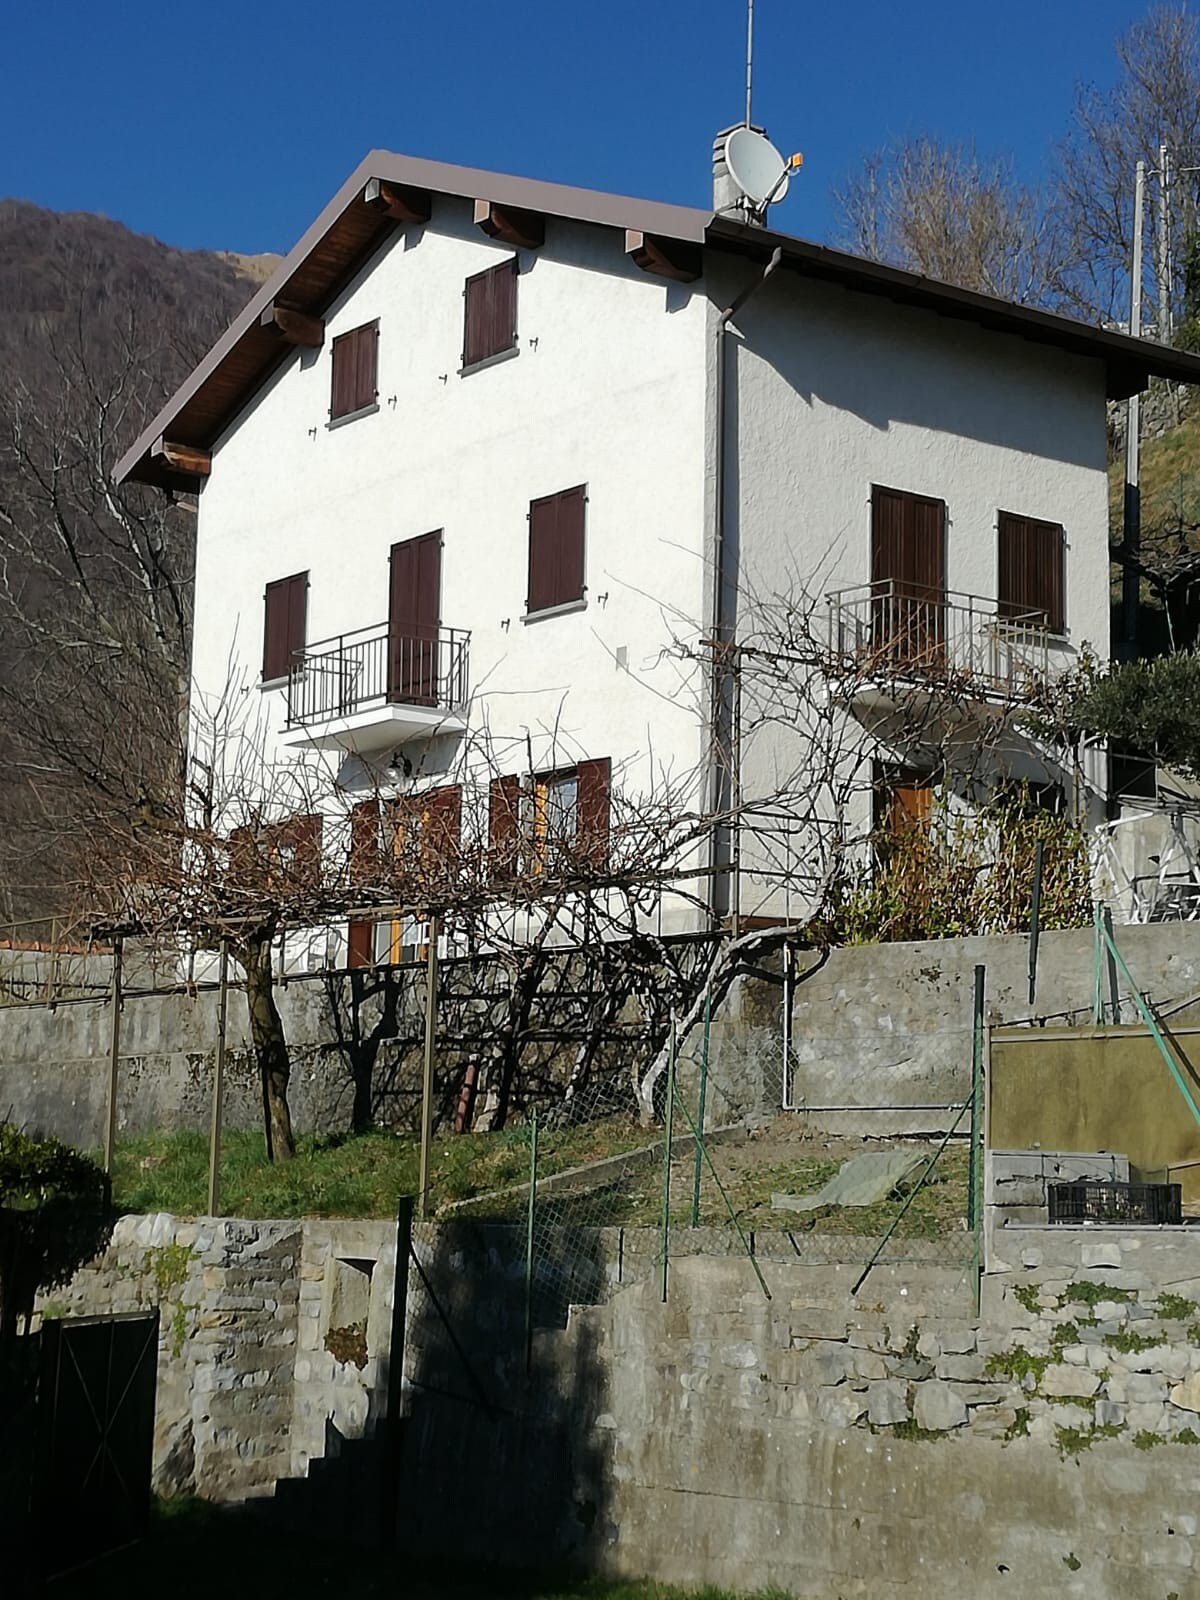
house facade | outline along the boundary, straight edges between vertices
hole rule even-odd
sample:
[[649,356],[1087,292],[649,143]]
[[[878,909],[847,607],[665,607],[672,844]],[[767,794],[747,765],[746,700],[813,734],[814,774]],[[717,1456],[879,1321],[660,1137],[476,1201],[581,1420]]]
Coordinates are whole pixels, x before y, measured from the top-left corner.
[[[308,762],[330,803],[367,827],[399,815],[504,849],[514,874],[543,869],[552,845],[597,852],[637,805],[730,819],[681,853],[678,891],[658,895],[653,918],[662,932],[686,932],[720,918],[803,916],[827,839],[865,836],[890,807],[920,807],[939,783],[965,804],[1013,779],[1060,793],[1083,814],[1103,804],[1102,784],[1048,769],[1013,715],[1049,674],[1110,642],[1105,404],[1159,375],[1195,382],[1197,359],[831,252],[720,211],[660,205],[372,152],[119,466],[116,476],[198,496],[193,703],[254,741],[265,768]],[[337,934],[343,959],[387,959],[415,938],[393,923],[360,917]],[[323,848],[352,848],[334,827]]]

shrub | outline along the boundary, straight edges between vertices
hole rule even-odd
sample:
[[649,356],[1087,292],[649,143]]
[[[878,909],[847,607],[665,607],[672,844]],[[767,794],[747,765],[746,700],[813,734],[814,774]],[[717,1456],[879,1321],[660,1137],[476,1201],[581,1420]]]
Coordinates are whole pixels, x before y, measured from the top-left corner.
[[112,1211],[108,1177],[96,1163],[55,1139],[32,1137],[10,1122],[0,1123],[0,1337],[12,1337],[21,1317],[28,1323],[38,1291],[65,1283],[81,1265],[103,1248],[111,1231]]

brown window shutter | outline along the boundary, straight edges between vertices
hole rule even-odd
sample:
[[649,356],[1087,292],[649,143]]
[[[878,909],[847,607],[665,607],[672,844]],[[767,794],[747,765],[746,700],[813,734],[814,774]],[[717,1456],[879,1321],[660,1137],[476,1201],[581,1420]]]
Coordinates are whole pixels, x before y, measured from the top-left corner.
[[374,404],[377,398],[377,375],[379,324],[375,321],[365,325],[357,330],[357,344],[355,410],[363,409]]
[[491,354],[499,354],[514,347],[516,341],[516,289],[518,262],[514,256],[491,270]]
[[467,279],[465,287],[465,321],[463,365],[467,367],[513,348],[516,342],[516,284],[518,260],[514,257]]
[[602,867],[607,863],[610,829],[611,759],[607,757],[579,762],[577,769],[578,840],[581,858],[593,866]]
[[557,603],[564,604],[584,597],[584,544],[586,491],[582,485],[562,493],[558,498],[558,533],[559,555],[558,563],[559,597]]
[[465,317],[463,363],[464,367],[472,365],[486,358],[490,353],[492,291],[490,271],[468,277],[465,287]]
[[527,609],[531,614],[557,605],[558,576],[557,497],[552,496],[531,502],[529,516],[529,575]]
[[265,609],[263,675],[265,682],[286,677],[291,667],[294,653],[303,649],[306,642],[308,571],[269,583],[266,587],[264,601]]
[[367,918],[355,918],[349,920],[348,933],[348,965],[355,968],[374,965],[374,920]]
[[336,337],[331,344],[331,420],[350,415],[373,405],[377,398],[377,371],[379,324],[376,320]]
[[585,525],[586,487],[582,485],[530,502],[529,584],[527,610],[531,614],[582,599],[585,591]]
[[330,415],[332,420],[347,415],[355,409],[354,400],[356,377],[356,365],[357,345],[356,333],[352,332],[335,337],[331,347],[331,394]]
[[350,812],[350,837],[349,880],[352,886],[363,887],[377,883],[380,873],[379,823],[380,819],[379,802],[374,798],[355,805]]
[[1061,634],[1065,625],[1064,567],[1065,563],[1065,540],[1061,525],[1002,512],[998,516],[998,609],[1001,616],[1013,617],[1044,613],[1050,631]]
[[274,843],[290,852],[289,869],[282,874],[283,886],[288,892],[299,893],[319,887],[322,877],[321,847],[323,832],[323,817],[317,813],[293,817],[278,826]]
[[458,856],[460,848],[462,802],[462,790],[460,785],[448,785],[434,789],[428,796],[425,810],[428,847],[431,864],[435,869],[452,867]]
[[505,775],[493,779],[490,785],[489,808],[489,849],[492,874],[496,879],[510,879],[516,876],[519,858],[521,781],[518,775]]

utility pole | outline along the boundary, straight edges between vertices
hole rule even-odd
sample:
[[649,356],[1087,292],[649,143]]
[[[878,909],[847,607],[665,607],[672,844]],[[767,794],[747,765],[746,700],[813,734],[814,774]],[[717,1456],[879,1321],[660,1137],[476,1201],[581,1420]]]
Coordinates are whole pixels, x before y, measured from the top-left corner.
[[[1124,645],[1131,656],[1136,652],[1137,621],[1140,586],[1137,564],[1140,553],[1140,491],[1139,484],[1140,394],[1136,392],[1127,399],[1126,466],[1124,494],[1122,596],[1122,632]],[[1141,317],[1143,254],[1143,223],[1146,163],[1139,160],[1136,165],[1131,273],[1131,299],[1129,333],[1132,338],[1141,338]]]
[[1160,344],[1170,343],[1173,336],[1171,296],[1170,217],[1169,202],[1170,170],[1170,153],[1164,142],[1159,148],[1157,203],[1158,212],[1156,277],[1158,312],[1157,338]]

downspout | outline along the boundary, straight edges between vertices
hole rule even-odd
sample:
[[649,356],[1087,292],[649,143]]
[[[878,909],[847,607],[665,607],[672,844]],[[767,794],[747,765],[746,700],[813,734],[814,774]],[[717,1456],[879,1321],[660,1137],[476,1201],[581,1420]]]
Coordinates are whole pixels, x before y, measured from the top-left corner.
[[[728,575],[726,527],[727,377],[726,337],[734,317],[775,272],[782,261],[782,250],[776,247],[760,277],[747,286],[719,315],[714,328],[715,350],[715,429],[713,587],[711,601],[713,657],[710,764],[710,806],[713,815],[728,811],[733,795],[740,792],[740,782],[734,782],[734,758],[741,759],[733,744],[734,698],[736,667],[733,657],[733,631],[727,599]],[[736,924],[740,907],[740,888],[735,876],[721,870],[734,865],[732,843],[738,827],[737,819],[714,830],[710,848],[710,912],[715,925],[731,910]]]

